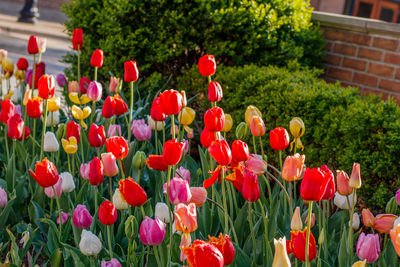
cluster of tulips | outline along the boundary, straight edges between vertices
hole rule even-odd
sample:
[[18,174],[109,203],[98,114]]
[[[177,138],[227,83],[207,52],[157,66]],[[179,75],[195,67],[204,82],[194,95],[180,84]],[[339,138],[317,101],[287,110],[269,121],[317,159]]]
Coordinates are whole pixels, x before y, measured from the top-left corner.
[[[230,137],[234,120],[218,106],[223,97],[222,85],[212,79],[216,71],[216,63],[213,55],[203,55],[197,63],[201,75],[208,79],[208,97],[211,107],[203,114],[204,128],[200,133],[199,164],[189,155],[191,140],[197,135],[191,126],[196,116],[195,110],[189,107],[185,91],[165,90],[156,94],[148,112],[135,101],[139,72],[135,60],[124,63],[124,80],[111,76],[107,92],[97,78],[97,70],[103,66],[103,52],[99,48],[93,52],[90,64],[94,69],[94,80],[80,76],[80,54],[84,44],[82,28],[73,31],[72,44],[78,58],[77,75],[79,81],[69,81],[61,74],[55,77],[45,74],[45,65],[41,60],[46,41],[39,43],[37,37],[30,36],[27,52],[33,56],[34,67],[28,71],[28,61],[22,57],[18,60],[16,72],[4,49],[0,53],[7,93],[2,96],[0,118],[4,131],[3,143],[6,155],[2,157],[7,171],[0,192],[0,205],[8,215],[23,188],[27,188],[26,201],[34,204],[36,217],[22,233],[21,242],[23,249],[35,242],[47,245],[52,266],[69,261],[78,266],[84,262],[94,266],[171,266],[176,263],[193,267],[252,266],[286,267],[303,263],[307,266],[363,266],[378,261],[382,250],[388,266],[397,266],[397,255],[393,251],[400,255],[400,219],[394,214],[379,214],[374,216],[369,209],[362,209],[362,220],[364,227],[360,230],[360,217],[356,211],[357,191],[361,186],[360,164],[354,163],[350,177],[340,169],[336,175],[325,165],[315,168],[305,167],[305,156],[296,152],[305,149],[300,139],[305,134],[305,125],[298,116],[289,121],[289,130],[293,137],[292,143],[286,128],[278,127],[269,131],[269,145],[275,152],[279,167],[269,164],[264,144],[267,130],[259,109],[249,105],[244,115],[245,121],[239,123]],[[7,229],[8,234],[12,240],[6,260],[18,265],[14,233]],[[400,200],[400,190],[387,206],[395,213]],[[125,98],[123,81],[129,85],[129,107]],[[56,80],[60,90],[67,98],[56,97]],[[246,142],[250,134],[252,139],[252,154]],[[44,237],[41,243],[35,235],[38,229]],[[11,77],[17,80],[15,88],[11,88]],[[35,128],[38,123],[42,124],[41,130]],[[332,234],[333,226],[340,231]],[[11,158],[9,151],[10,141],[12,145]],[[57,209],[52,206],[55,198]],[[337,212],[330,211],[336,205]],[[38,249],[32,246],[32,254]],[[353,240],[358,237],[355,248]],[[338,234],[340,242],[335,241]]]

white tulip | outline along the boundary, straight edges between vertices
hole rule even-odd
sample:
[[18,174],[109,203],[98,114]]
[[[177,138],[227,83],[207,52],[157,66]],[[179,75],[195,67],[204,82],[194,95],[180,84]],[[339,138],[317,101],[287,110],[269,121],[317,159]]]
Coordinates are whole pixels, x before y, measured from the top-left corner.
[[155,211],[155,216],[157,216],[165,223],[169,223],[170,221],[168,206],[164,203],[163,202],[159,202],[156,204]]
[[54,133],[52,132],[46,132],[44,138],[44,143],[43,150],[46,152],[57,152],[59,148],[59,144],[57,139]]
[[[60,116],[60,112],[58,111],[54,111],[56,112],[48,112],[47,116],[46,125],[47,127],[56,126],[59,124]],[[43,115],[41,118],[42,122],[43,120]],[[52,113],[53,115],[53,121],[52,118]]]
[[101,242],[99,238],[91,232],[86,230],[83,230],[81,235],[81,239],[79,245],[80,250],[84,255],[89,256],[94,256],[98,255],[102,248]]
[[119,189],[117,188],[114,193],[112,197],[112,202],[116,207],[119,210],[124,210],[128,209],[128,203],[123,200],[120,193]]
[[[155,121],[151,118],[152,117],[148,115],[147,118],[148,125],[150,125],[153,131],[154,129],[155,131],[156,126],[155,128],[156,124]],[[160,122],[162,121],[157,121],[157,131],[161,131],[163,129],[164,121]]]
[[[355,229],[355,231],[359,229],[360,225],[360,218],[358,213],[354,213],[353,216],[353,222],[352,227],[354,231]],[[350,225],[350,222],[349,223]]]
[[75,188],[75,184],[72,175],[68,172],[64,172],[60,174],[60,175],[62,179],[62,191],[65,192],[72,192]]
[[[353,193],[347,196],[348,197],[339,194],[337,191],[335,194],[334,201],[334,203],[338,208],[343,209],[350,210],[352,206],[353,200]],[[356,203],[357,201],[357,196],[356,198]],[[347,197],[348,199],[350,201],[347,201]],[[349,205],[350,203],[350,207]]]

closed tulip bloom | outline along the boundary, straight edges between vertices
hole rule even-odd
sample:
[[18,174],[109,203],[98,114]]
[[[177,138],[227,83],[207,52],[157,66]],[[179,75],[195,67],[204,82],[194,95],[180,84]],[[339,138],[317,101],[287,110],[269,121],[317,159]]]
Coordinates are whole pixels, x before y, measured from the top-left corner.
[[91,57],[90,64],[93,67],[101,68],[103,64],[103,51],[100,49],[96,49],[93,53]]
[[282,172],[282,178],[288,181],[293,181],[300,180],[302,177],[305,159],[305,155],[301,155],[297,153],[293,156],[287,156],[284,162]]
[[362,211],[362,216],[363,224],[368,227],[373,227],[375,223],[375,217],[369,209],[365,209],[365,207]]
[[188,247],[182,247],[182,252],[187,256],[187,260],[189,264],[189,266],[194,267],[200,267],[204,266],[211,267],[220,267],[224,266],[224,258],[222,254],[215,246],[208,242],[201,240],[196,240]]
[[193,203],[197,206],[195,207],[200,207],[206,202],[207,198],[207,190],[203,187],[190,187],[191,196],[190,203]]
[[163,157],[166,163],[170,166],[172,166],[178,164],[181,159],[184,149],[184,144],[183,142],[179,142],[175,139],[171,140],[169,140],[165,142],[163,149]]
[[39,53],[39,51],[38,38],[36,36],[32,35],[31,35],[28,41],[28,43],[27,50],[29,54],[35,54]]
[[116,124],[110,124],[108,130],[107,136],[110,137],[117,136],[121,136],[121,126]]
[[400,224],[398,224],[391,230],[390,231],[390,235],[393,245],[398,256],[400,256]]
[[150,112],[151,118],[155,121],[164,121],[167,117],[167,113],[166,115],[162,108],[161,103],[160,97],[156,97],[153,101],[151,108],[151,114]]
[[147,121],[148,123],[151,127],[153,131],[160,131],[162,130],[164,125],[165,125],[164,122],[157,122],[157,124],[156,126],[156,121],[153,120],[152,117],[148,115],[147,117]]
[[80,173],[82,178],[86,180],[90,179],[89,178],[90,163],[82,163],[80,167]]
[[40,97],[44,99],[48,99],[53,97],[54,96],[55,88],[55,80],[53,76],[51,75],[44,75],[42,76],[41,76],[38,82],[38,92]]
[[115,137],[111,137],[106,140],[106,146],[107,152],[111,152],[117,159],[124,159],[128,154],[128,146],[126,141],[123,137],[117,136],[113,136]]
[[114,193],[112,197],[112,201],[115,206],[116,206],[117,210],[125,210],[129,208],[128,203],[127,203],[124,201],[118,188],[117,188]]
[[217,132],[222,130],[224,125],[225,119],[225,115],[223,111],[220,107],[214,107],[210,109],[204,114],[204,121],[205,127],[208,131],[213,132]]
[[232,128],[233,124],[233,120],[230,114],[225,113],[225,118],[224,125],[221,131],[224,132],[229,132]]
[[[62,179],[60,175],[59,178],[57,182],[54,186],[54,188],[56,192],[58,198],[60,197],[63,191],[62,190]],[[44,190],[45,194],[50,198],[54,199],[55,197],[54,191],[52,186],[44,188]]]
[[132,164],[136,169],[141,170],[144,168],[146,159],[146,154],[142,151],[137,151],[133,157],[132,160]]
[[151,126],[150,126],[146,124],[144,119],[140,119],[142,120],[133,120],[132,122],[131,131],[135,138],[139,141],[149,141],[151,137]]
[[218,82],[214,81],[213,81],[209,83],[208,88],[208,98],[210,102],[220,102],[223,96],[223,91],[221,86]]
[[215,133],[207,130],[205,127],[201,133],[200,138],[201,143],[203,147],[208,148],[210,147],[213,141],[217,140],[218,139],[219,141],[222,137],[220,133],[218,131],[217,134],[217,139],[215,137]]
[[111,177],[116,175],[117,174],[119,170],[117,164],[115,156],[111,153],[102,153],[101,156],[102,159],[101,159],[104,171],[104,175],[107,176]]
[[102,260],[101,262],[101,266],[99,267],[122,267],[122,266],[119,261],[115,258],[113,258],[109,261]]
[[[16,73],[15,71],[14,75],[17,80],[17,81],[21,82],[24,81],[26,73],[25,72],[25,71],[20,70],[16,70]],[[9,91],[12,92],[14,91]]]
[[379,234],[370,234],[366,235],[362,232],[359,237],[357,243],[356,249],[357,255],[361,260],[367,260],[368,263],[372,263],[376,261],[379,257],[381,251],[380,246],[379,238]]
[[300,139],[300,137],[304,135],[305,131],[305,127],[304,123],[301,118],[297,117],[295,117],[290,121],[289,128],[289,129],[294,138],[294,139],[291,143],[291,150],[294,142],[295,144],[296,142],[296,147],[304,149],[304,147],[301,142]]
[[43,111],[42,98],[38,97],[32,97],[34,98],[30,98],[27,103],[27,115],[31,118],[40,118],[40,115],[41,117]]
[[9,52],[3,49],[0,49],[0,62],[3,58],[7,57],[8,53]]
[[6,78],[10,78],[8,77],[11,76],[14,70],[14,63],[11,59],[7,58],[3,58],[1,64],[2,62],[2,66],[4,70],[4,73],[7,74]]
[[177,169],[176,168],[176,173],[175,177],[179,177],[185,180],[190,184],[190,171],[184,167],[182,166]]
[[191,124],[194,120],[196,112],[192,108],[188,107],[184,107],[179,113],[178,115],[178,119],[179,123],[183,125],[183,126],[187,126]]
[[81,239],[79,245],[79,246],[81,253],[87,256],[94,256],[98,255],[102,248],[101,242],[99,238],[91,232],[89,231],[83,230],[81,235]]
[[275,251],[274,258],[273,260],[272,267],[291,267],[291,264],[289,258],[287,254],[286,243],[286,237],[282,237],[284,238],[279,238],[277,241],[274,237],[274,241]]
[[258,137],[258,136],[262,136],[265,134],[266,130],[265,124],[264,123],[261,117],[257,116],[253,116],[253,117],[250,124],[250,130],[252,135]]
[[324,195],[330,181],[330,176],[329,172],[325,172],[320,168],[307,168],[305,171],[303,180],[302,181],[300,189],[301,199],[308,201],[320,201]]
[[172,178],[169,184],[169,199],[172,204],[175,205],[180,204],[178,203],[188,204],[192,197],[188,182],[187,181],[180,178]]
[[358,213],[354,213],[353,216],[353,222],[352,227],[354,231],[357,231],[360,227],[360,218]]
[[174,214],[175,216],[175,224],[176,230],[187,234],[192,232],[196,230],[198,226],[197,223],[197,214],[196,207],[194,203],[189,203],[191,204],[187,205],[180,203],[175,208]]
[[36,162],[35,169],[35,173],[31,170],[29,170],[31,175],[36,181],[39,185],[45,188],[48,187],[52,186],[56,184],[59,178],[59,175],[56,166],[45,157],[42,162]]
[[29,65],[29,64],[26,58],[22,57],[18,59],[17,64],[16,64],[18,69],[21,70],[26,71]]
[[120,78],[114,77],[110,77],[109,91],[112,93],[115,93],[117,88],[118,88],[118,86],[120,82]]
[[53,97],[55,98],[50,98],[48,101],[48,111],[50,112],[54,112],[59,110],[60,108],[60,103],[61,105],[60,98],[58,97]]
[[[352,206],[353,202],[353,194],[347,195],[349,196],[344,196],[336,192],[335,195],[334,199],[334,203],[338,208],[346,210],[350,210]],[[357,202],[357,197],[356,200]],[[349,205],[350,203],[350,207]]]
[[7,206],[8,200],[7,193],[4,189],[0,187],[0,208],[3,208]]
[[106,139],[105,135],[105,131],[103,126],[100,126],[100,127],[95,124],[92,124],[89,131],[88,138],[89,144],[93,147],[100,147],[104,145]]
[[45,53],[47,45],[47,39],[45,38],[43,39],[41,39],[39,43],[39,53]]
[[68,92],[71,93],[78,93],[80,92],[80,88],[78,82],[76,81],[69,81],[68,84]]
[[384,234],[382,233],[389,234],[391,229],[393,228],[394,222],[398,217],[396,215],[390,214],[378,214],[375,218],[374,229],[378,231],[379,233]]
[[276,128],[270,131],[270,142],[271,148],[278,151],[283,150],[284,150],[288,147],[289,143],[289,137],[288,133],[285,128],[279,127]]
[[64,74],[60,73],[56,75],[56,81],[58,85],[62,88],[64,88],[66,86],[68,82]]
[[137,207],[141,206],[146,203],[147,199],[147,195],[144,189],[130,177],[129,178],[120,180],[119,183],[119,189],[122,197],[124,201],[128,203],[129,205]]
[[245,161],[249,159],[250,155],[248,147],[248,145],[244,142],[240,140],[235,140],[232,144],[232,154],[233,160],[237,161],[235,162]]
[[[69,213],[65,213],[61,211],[61,223],[64,224],[66,223],[70,215]],[[60,225],[60,217],[57,217],[56,221],[58,225],[59,223]]]
[[352,188],[356,188],[356,189],[360,188],[362,183],[361,179],[360,170],[360,164],[358,163],[353,163],[353,167],[351,175],[349,180],[349,184]]
[[124,63],[124,81],[128,83],[129,82],[133,82],[137,81],[139,76],[139,72],[137,66],[136,61],[127,61],[125,62]]
[[78,125],[75,121],[71,121],[67,124],[66,135],[66,139],[68,139],[72,136],[76,138],[77,144],[81,143],[80,142],[80,140],[81,128],[79,124]]
[[84,39],[83,38],[83,29],[74,29],[73,33],[72,38],[73,49],[76,50],[81,50],[83,46]]
[[72,136],[67,140],[63,138],[62,140],[61,140],[64,151],[68,154],[73,154],[77,152],[78,148],[76,137]]
[[253,117],[256,116],[261,118],[262,121],[262,114],[258,108],[254,106],[251,105],[247,107],[245,114],[245,121],[248,127],[250,127],[251,122]]
[[216,71],[216,64],[215,59],[213,55],[205,55],[201,57],[198,62],[198,68],[201,75],[206,77],[207,76],[214,75]]
[[73,222],[74,226],[80,229],[85,229],[90,227],[92,223],[93,219],[90,213],[85,205],[82,205],[78,204],[73,213]]
[[108,96],[105,100],[102,109],[102,116],[107,119],[111,118],[114,114],[115,106],[115,102],[114,97],[110,96]]
[[5,124],[7,124],[9,120],[14,114],[14,109],[15,109],[14,105],[10,99],[6,99],[1,101],[1,102],[0,121]]
[[155,216],[159,218],[159,219],[165,223],[169,223],[170,222],[170,218],[169,213],[170,215],[167,204],[160,202],[158,202],[155,207],[155,213],[154,211]]
[[324,173],[325,176],[328,181],[327,187],[324,194],[322,198],[322,200],[329,200],[333,198],[335,194],[336,191],[334,177],[333,173],[326,165],[322,165],[321,168],[321,169]]
[[[287,241],[287,248],[288,254],[289,254],[293,253],[296,258],[304,262],[305,262],[306,257],[305,253],[306,247],[306,242],[307,228],[305,228],[304,231],[291,231],[291,237],[290,241]],[[316,258],[317,251],[315,239],[311,231],[310,233],[310,237],[308,247],[309,245],[309,260],[310,262],[314,259]]]
[[98,157],[94,157],[90,163],[89,166],[89,171],[88,175],[89,177],[89,181],[91,185],[96,186],[100,185],[103,181],[104,177],[104,170],[103,165],[99,158]]
[[124,101],[119,94],[117,94],[114,96],[115,106],[114,113],[117,117],[118,116],[125,114],[128,110],[128,106]]
[[88,78],[84,76],[82,77],[81,78],[79,82],[80,93],[82,94],[86,94],[87,92],[88,87],[91,82],[92,81]]
[[117,210],[114,204],[110,201],[104,201],[100,206],[98,212],[99,219],[102,224],[107,225],[111,225],[115,223],[117,219]]
[[260,196],[260,190],[257,175],[250,171],[246,170],[244,172],[244,179],[242,191],[242,194],[245,200],[249,202],[254,202],[258,200]]
[[171,89],[170,90],[163,91],[165,92],[159,94],[161,109],[162,107],[162,112],[166,114],[167,115],[175,115],[179,113],[183,106],[183,100],[182,96],[178,91]]
[[257,176],[259,176],[263,175],[266,172],[268,164],[262,159],[261,155],[253,154],[251,154],[249,160],[246,161],[246,168],[250,171],[254,172]]
[[[310,226],[312,229],[315,225],[315,213],[312,213],[311,222]],[[305,220],[304,224],[307,225],[308,221],[308,215]]]
[[102,87],[101,83],[100,83],[96,81],[91,81],[89,85],[86,93],[89,99],[90,99],[93,101],[98,101],[101,99],[102,95]]
[[232,157],[231,150],[228,144],[225,140],[214,140],[208,150],[209,152],[212,157],[217,161],[219,165],[224,166],[226,166],[230,164],[232,160]]
[[75,188],[75,184],[72,175],[68,172],[64,172],[60,174],[60,178],[62,179],[62,192],[66,192],[68,193],[72,192]]
[[291,221],[291,230],[298,231],[302,230],[303,226],[303,225],[300,213],[300,207],[296,207],[295,212],[293,214]]
[[342,171],[343,170],[338,170],[337,173],[337,190],[340,195],[347,196],[353,193],[353,189],[349,184],[349,177],[346,172]]
[[8,137],[11,139],[16,140],[21,139],[23,135],[23,131],[25,130],[24,123],[24,122],[22,119],[20,114],[14,114],[10,119],[8,122]]
[[156,216],[154,220],[146,216],[144,220],[142,222],[140,226],[139,232],[141,241],[144,245],[155,246],[161,244],[164,239],[166,231],[166,224],[162,221]]
[[398,191],[397,189],[395,196],[396,202],[399,206],[400,204],[400,189]]

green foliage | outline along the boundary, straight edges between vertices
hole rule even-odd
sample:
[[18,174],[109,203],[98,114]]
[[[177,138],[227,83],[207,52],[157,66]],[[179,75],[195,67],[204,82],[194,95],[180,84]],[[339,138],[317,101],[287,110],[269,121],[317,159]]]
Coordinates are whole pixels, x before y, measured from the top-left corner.
[[[100,77],[108,77],[110,72],[121,77],[123,73],[123,61],[135,59],[138,63],[141,73],[146,75],[155,71],[168,75],[178,74],[195,63],[202,54],[207,53],[215,55],[218,61],[231,65],[240,65],[252,63],[262,65],[271,64],[284,65],[290,60],[296,59],[304,65],[321,67],[324,55],[324,40],[318,28],[311,25],[311,12],[308,1],[298,0],[247,0],[241,1],[215,0],[211,1],[201,0],[192,1],[168,0],[141,1],[137,0],[72,0],[63,6],[63,10],[70,19],[65,23],[69,34],[76,28],[84,28],[84,44],[81,62],[84,74],[93,76],[93,71],[89,64],[92,52],[97,48],[104,50],[104,65],[99,71]],[[76,53],[69,53],[64,60],[73,64],[68,74],[76,73]]]
[[[305,146],[306,161],[309,166],[314,167],[325,163],[333,170],[342,169],[350,174],[353,162],[360,162],[363,182],[361,189],[361,200],[367,203],[369,207],[382,209],[399,185],[397,169],[390,166],[396,166],[400,159],[400,149],[398,145],[400,141],[400,110],[393,100],[385,102],[374,96],[365,97],[360,95],[356,89],[348,87],[344,88],[337,84],[329,84],[318,78],[321,72],[313,70],[303,70],[296,64],[292,64],[287,68],[271,67],[260,67],[253,65],[249,65],[241,67],[230,67],[218,66],[215,80],[221,83],[224,91],[224,97],[220,104],[226,112],[231,114],[234,120],[234,128],[244,119],[244,111],[248,105],[256,105],[261,111],[268,131],[278,126],[282,126],[288,129],[290,120],[294,117],[301,117],[306,124],[306,131],[301,140]],[[204,103],[203,107],[208,107],[206,92],[207,85],[205,78],[200,76],[195,66],[179,79],[177,88],[187,90],[189,94],[198,94]],[[268,134],[262,138],[272,161],[278,162],[277,154],[270,150]],[[233,139],[234,129],[230,135]]]

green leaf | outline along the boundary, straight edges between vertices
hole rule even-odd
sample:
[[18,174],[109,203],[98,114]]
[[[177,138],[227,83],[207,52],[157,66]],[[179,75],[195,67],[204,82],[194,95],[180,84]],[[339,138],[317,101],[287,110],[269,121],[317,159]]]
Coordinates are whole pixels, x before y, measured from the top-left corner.
[[348,256],[347,249],[348,251],[347,244],[347,240],[346,227],[344,227],[342,232],[342,236],[340,242],[338,258],[339,264],[338,266],[347,266],[348,262]]
[[52,267],[57,267],[61,266],[61,264],[63,257],[62,249],[60,248],[59,248],[55,250],[54,251],[50,257],[49,261],[50,261]]

